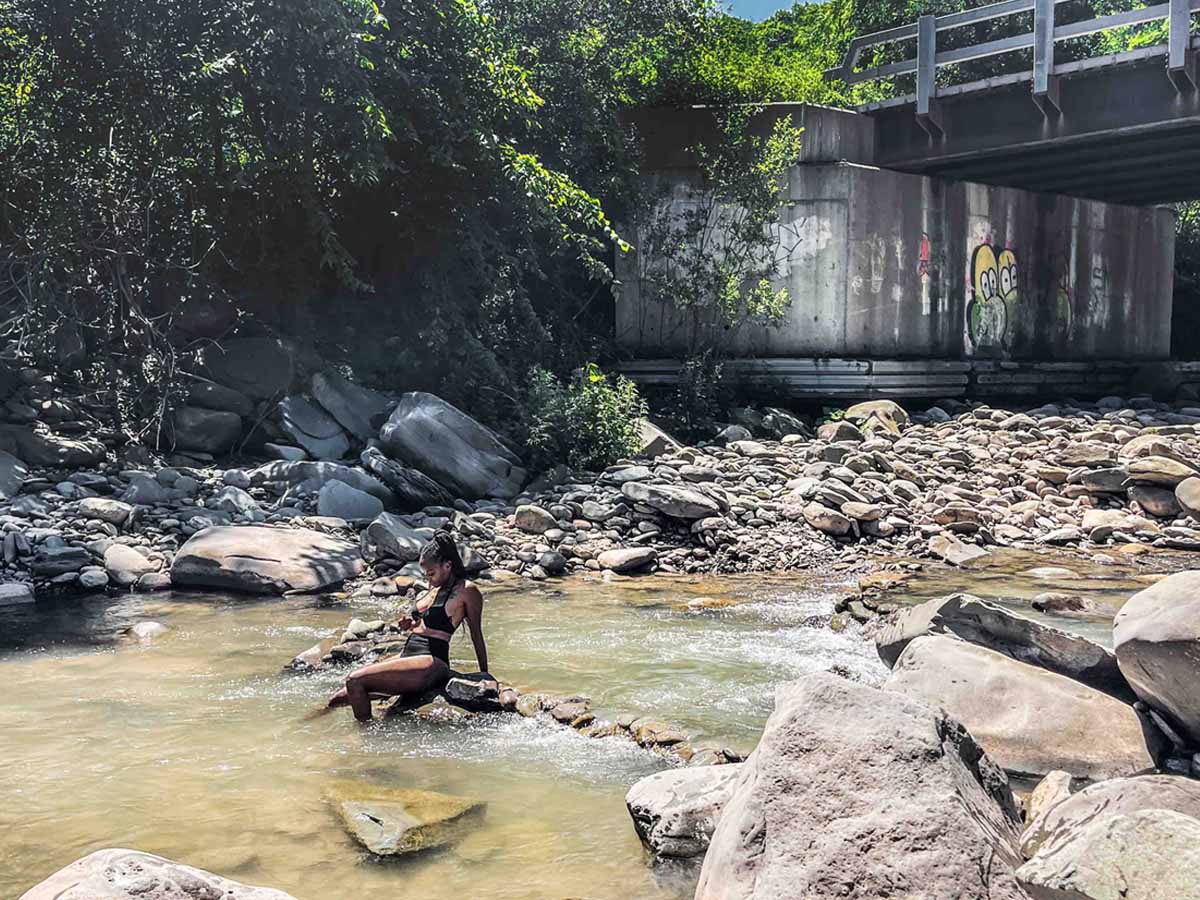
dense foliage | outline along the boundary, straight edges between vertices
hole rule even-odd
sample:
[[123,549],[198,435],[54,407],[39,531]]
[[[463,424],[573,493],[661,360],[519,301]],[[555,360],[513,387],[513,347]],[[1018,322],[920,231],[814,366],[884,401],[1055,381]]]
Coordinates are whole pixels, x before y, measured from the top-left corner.
[[621,376],[607,376],[592,362],[564,383],[551,372],[536,367],[530,373],[525,409],[527,418],[524,443],[530,452],[529,463],[536,469],[546,469],[561,462],[576,469],[599,470],[621,458],[634,455],[640,447],[639,421],[647,415],[646,405],[633,382]]

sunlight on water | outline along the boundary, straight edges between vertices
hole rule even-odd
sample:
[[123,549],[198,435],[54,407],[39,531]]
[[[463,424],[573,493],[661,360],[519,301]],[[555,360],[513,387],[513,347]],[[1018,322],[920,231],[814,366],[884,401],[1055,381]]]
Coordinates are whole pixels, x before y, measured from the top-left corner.
[[[650,865],[636,839],[622,800],[628,785],[665,765],[656,757],[622,740],[597,740],[514,716],[485,716],[466,724],[432,723],[408,716],[359,727],[345,711],[311,720],[303,718],[340,684],[341,673],[292,676],[279,671],[289,657],[342,628],[352,615],[370,619],[391,613],[392,602],[333,604],[297,599],[252,600],[177,594],[165,597],[85,600],[31,610],[0,610],[0,670],[9,698],[0,708],[5,763],[0,773],[0,897],[13,897],[73,859],[104,846],[133,846],[247,881],[286,889],[304,900],[381,896],[513,898],[684,898],[693,892],[695,867]],[[589,695],[601,716],[638,712],[681,724],[697,737],[750,751],[770,710],[773,684],[836,664],[873,683],[885,675],[872,646],[857,634],[836,634],[823,626],[842,584],[813,585],[781,578],[577,581],[538,587],[488,585],[485,621],[494,673],[523,689]],[[321,796],[325,784],[345,778],[466,795],[489,802],[485,823],[454,848],[386,864],[371,859],[345,835]],[[152,644],[141,646],[120,636],[123,628],[151,618],[171,630]],[[474,669],[469,639],[457,637],[452,653],[460,669]]]

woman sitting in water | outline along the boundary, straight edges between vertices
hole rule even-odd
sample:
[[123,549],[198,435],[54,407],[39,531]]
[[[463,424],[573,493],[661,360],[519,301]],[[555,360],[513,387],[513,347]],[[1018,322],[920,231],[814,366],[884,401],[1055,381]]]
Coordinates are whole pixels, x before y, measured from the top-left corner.
[[344,688],[338,691],[329,702],[330,707],[349,704],[360,722],[372,719],[371,700],[397,695],[419,695],[446,682],[450,676],[449,647],[453,633],[464,620],[469,626],[480,670],[488,672],[487,651],[481,625],[483,598],[478,588],[468,580],[456,543],[448,532],[439,530],[420,552],[419,562],[431,588],[412,605],[399,623],[402,628],[412,630],[401,654],[355,670],[348,675]]

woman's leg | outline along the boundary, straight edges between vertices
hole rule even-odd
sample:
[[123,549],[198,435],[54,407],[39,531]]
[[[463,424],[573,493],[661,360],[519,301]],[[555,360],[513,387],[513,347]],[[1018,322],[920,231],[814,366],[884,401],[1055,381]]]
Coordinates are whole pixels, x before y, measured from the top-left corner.
[[[371,719],[371,701],[373,696],[390,696],[421,693],[445,677],[449,670],[445,663],[429,654],[387,660],[360,668],[350,673],[346,679],[345,700],[353,708],[356,719],[363,721]],[[336,694],[329,704],[334,705],[337,698]]]

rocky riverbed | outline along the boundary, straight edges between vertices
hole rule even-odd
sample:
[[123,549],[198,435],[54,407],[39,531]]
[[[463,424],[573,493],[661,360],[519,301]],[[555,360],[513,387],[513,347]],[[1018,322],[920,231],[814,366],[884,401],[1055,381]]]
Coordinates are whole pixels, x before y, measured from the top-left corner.
[[290,457],[336,451],[342,459],[282,459],[224,467],[180,455],[158,465],[140,448],[121,448],[39,422],[0,428],[0,520],[4,567],[0,603],[24,602],[47,590],[160,590],[173,584],[261,592],[320,591],[349,582],[368,590],[393,591],[394,577],[414,578],[416,554],[435,528],[450,527],[464,544],[469,569],[503,571],[538,580],[584,571],[697,573],[868,567],[883,558],[938,558],[964,566],[1003,546],[1060,546],[1111,556],[1200,549],[1200,408],[1113,397],[1015,410],[947,401],[910,413],[891,401],[864,402],[814,429],[780,410],[740,416],[760,433],[733,424],[707,444],[686,448],[646,423],[644,454],[599,472],[554,471],[530,481],[516,456],[486,428],[430,394],[408,394],[392,402],[345,383],[331,401],[329,383],[314,377],[313,391],[356,428],[331,445],[269,446],[267,452]]

